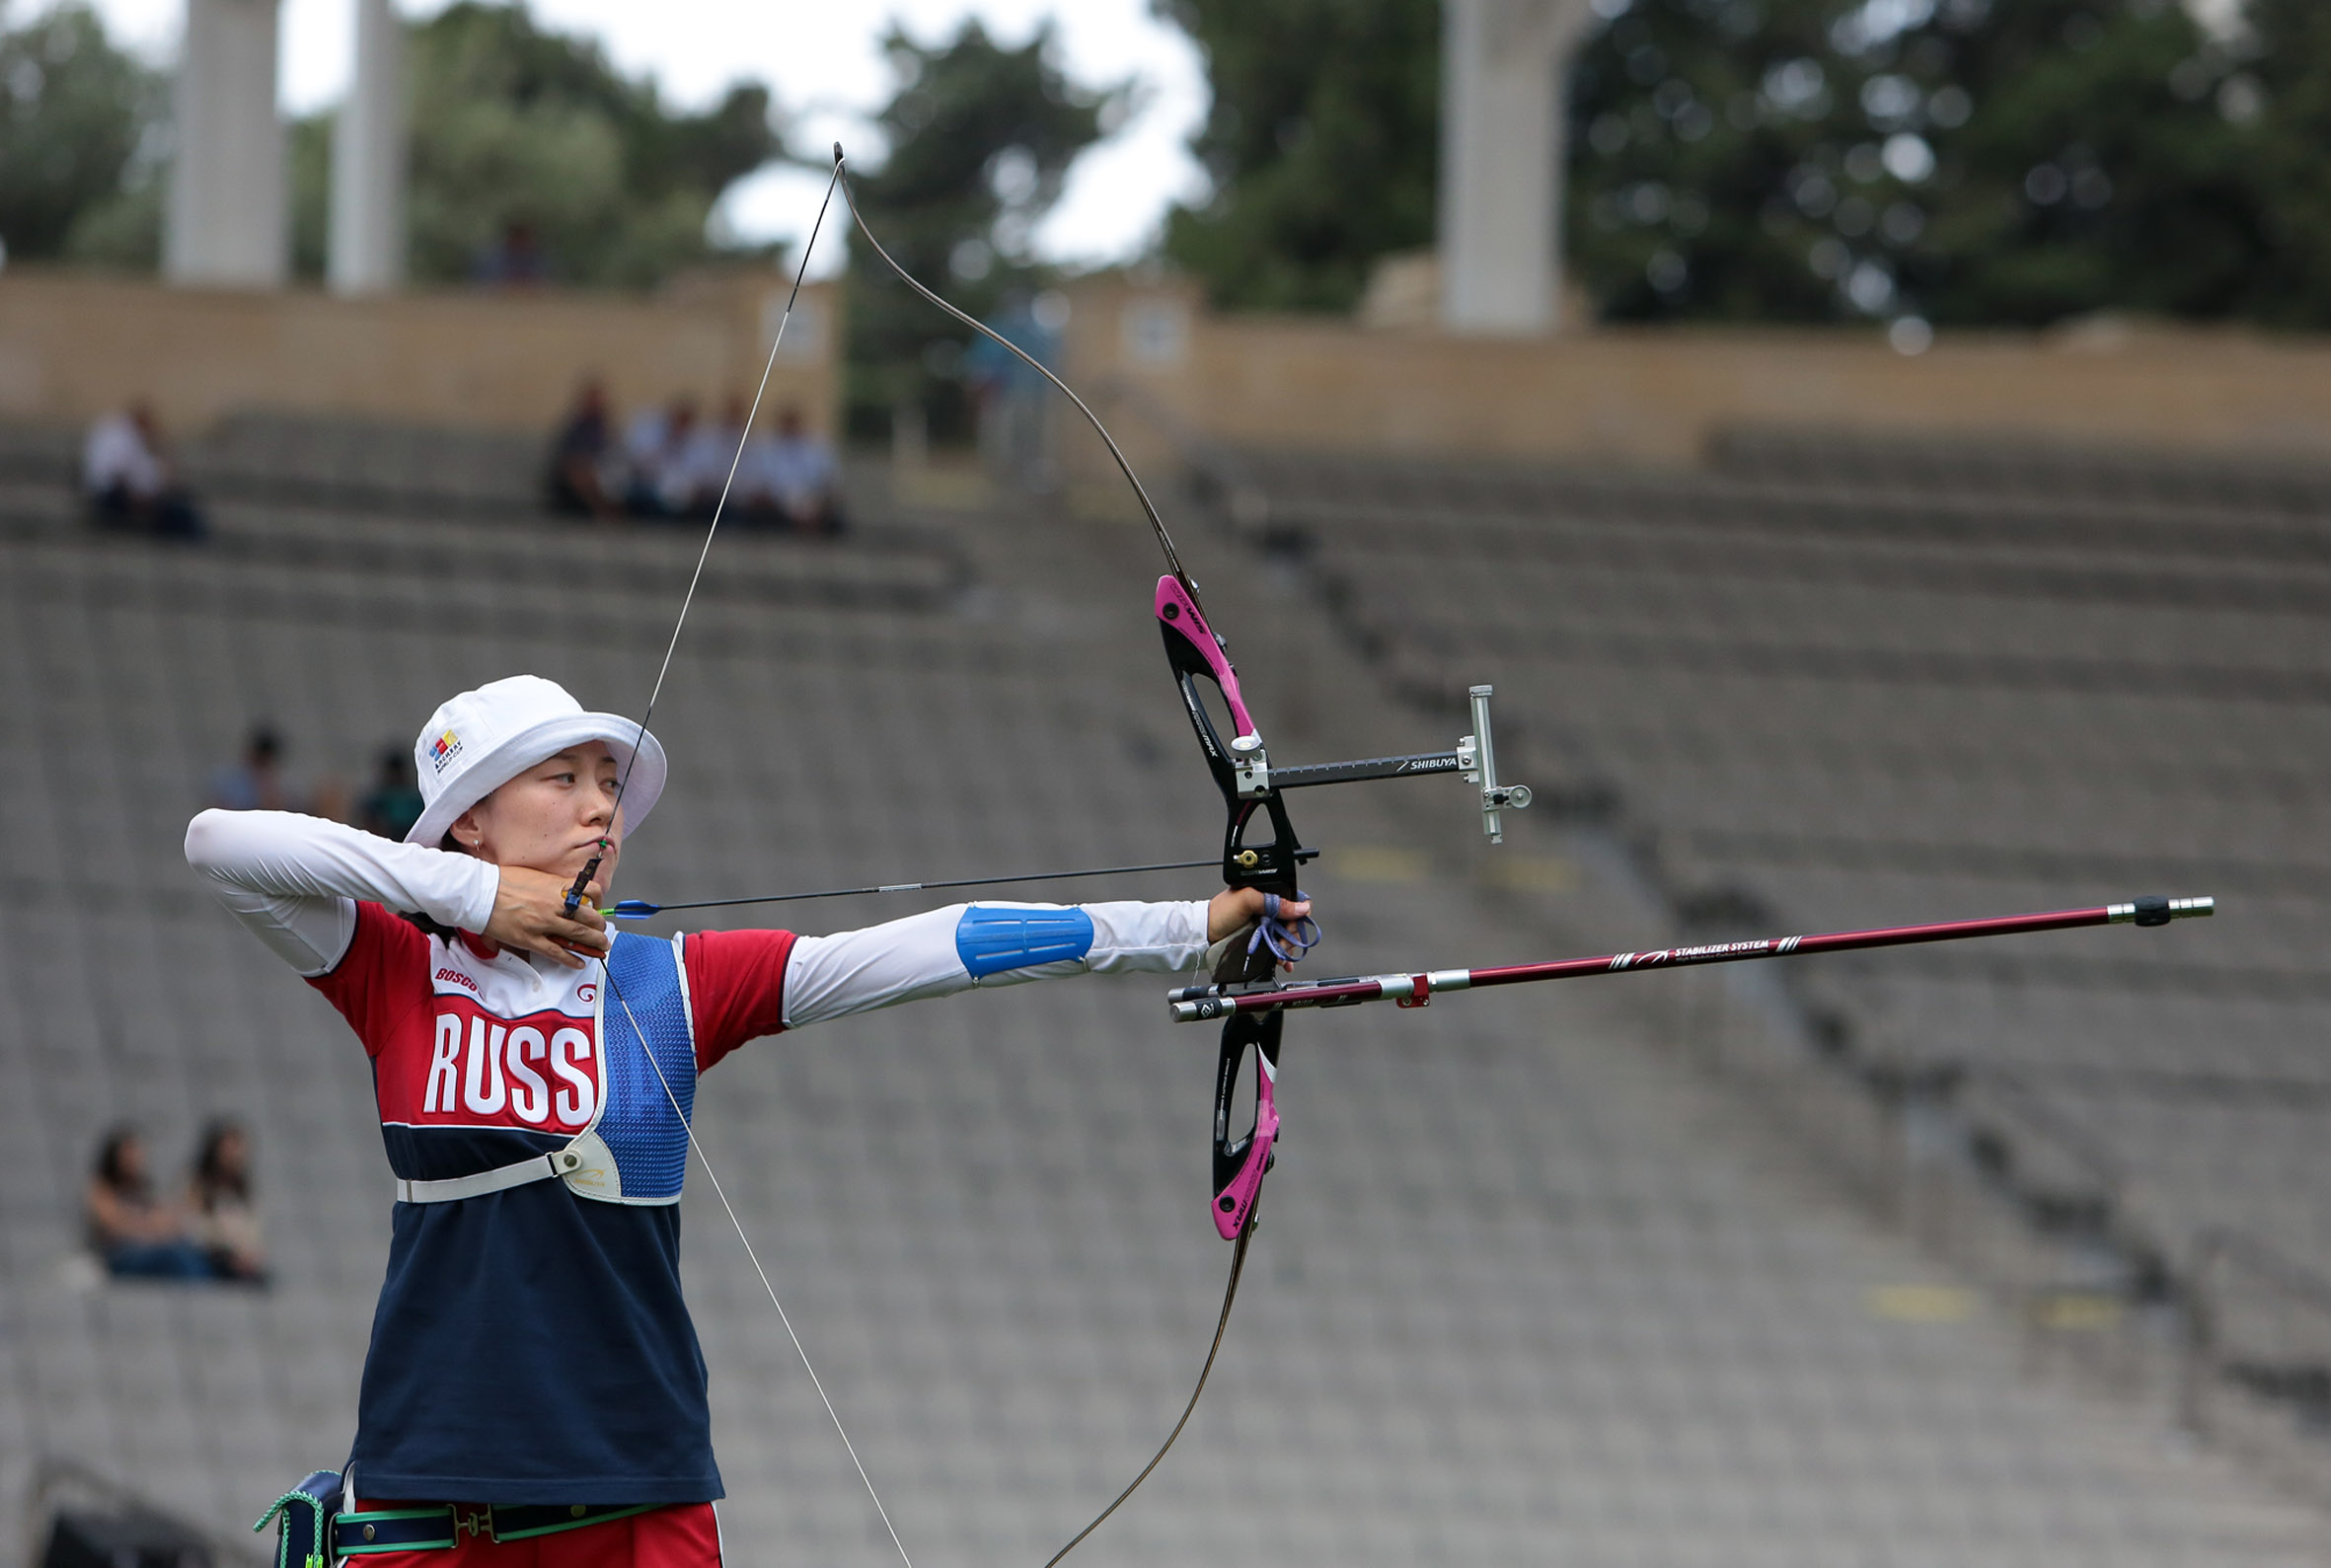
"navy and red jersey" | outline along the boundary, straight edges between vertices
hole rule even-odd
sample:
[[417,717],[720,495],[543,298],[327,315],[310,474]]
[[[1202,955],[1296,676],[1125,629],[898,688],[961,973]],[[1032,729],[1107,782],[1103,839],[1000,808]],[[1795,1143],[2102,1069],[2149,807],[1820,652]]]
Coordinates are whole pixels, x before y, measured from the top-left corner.
[[[362,1380],[353,1462],[363,1495],[517,1504],[699,1503],[724,1495],[711,1446],[706,1366],[680,1290],[678,1205],[597,1202],[552,1179],[454,1202],[395,1205],[391,1248]],[[347,952],[313,984],[350,1023],[371,1059],[384,1144],[397,1176],[423,1180],[473,1174],[559,1149],[591,1124],[609,1084],[595,1023],[602,967],[570,971],[462,937],[432,937],[375,903],[363,901]],[[691,933],[682,944],[688,1014],[700,1073],[747,1040],[782,1030],[790,932]]]

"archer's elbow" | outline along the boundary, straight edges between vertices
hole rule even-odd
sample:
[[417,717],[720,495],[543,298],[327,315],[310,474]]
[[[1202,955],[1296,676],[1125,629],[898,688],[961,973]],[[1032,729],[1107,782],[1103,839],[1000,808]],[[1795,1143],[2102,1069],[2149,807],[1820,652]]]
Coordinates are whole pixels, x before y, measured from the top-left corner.
[[197,813],[190,821],[185,837],[185,855],[190,867],[206,873],[215,873],[224,861],[235,824],[236,813],[217,808],[210,808]]

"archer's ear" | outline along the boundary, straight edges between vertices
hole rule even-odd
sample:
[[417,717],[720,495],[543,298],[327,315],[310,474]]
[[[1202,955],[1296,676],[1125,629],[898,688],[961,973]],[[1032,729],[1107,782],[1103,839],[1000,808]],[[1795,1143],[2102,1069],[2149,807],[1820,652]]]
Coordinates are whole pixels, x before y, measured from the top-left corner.
[[483,832],[482,824],[478,820],[477,808],[473,807],[455,819],[440,842],[439,848],[452,852],[474,855]]

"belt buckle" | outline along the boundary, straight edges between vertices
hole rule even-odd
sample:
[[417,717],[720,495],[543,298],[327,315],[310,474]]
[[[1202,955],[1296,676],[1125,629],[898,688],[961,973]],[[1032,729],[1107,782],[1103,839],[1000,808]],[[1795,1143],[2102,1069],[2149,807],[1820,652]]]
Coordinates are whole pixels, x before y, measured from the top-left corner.
[[474,1539],[482,1535],[487,1538],[498,1540],[494,1528],[491,1505],[472,1510],[465,1517],[458,1506],[453,1509],[454,1532],[457,1536],[466,1530]]

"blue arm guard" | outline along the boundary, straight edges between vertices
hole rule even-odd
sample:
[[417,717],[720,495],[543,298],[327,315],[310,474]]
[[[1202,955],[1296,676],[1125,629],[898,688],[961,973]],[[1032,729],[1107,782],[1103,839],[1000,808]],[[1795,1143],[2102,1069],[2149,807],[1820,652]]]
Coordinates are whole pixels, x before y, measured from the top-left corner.
[[956,948],[964,967],[975,980],[1006,971],[1085,958],[1092,945],[1094,931],[1091,919],[1084,910],[1072,907],[1056,909],[976,905],[967,907],[956,928]]

